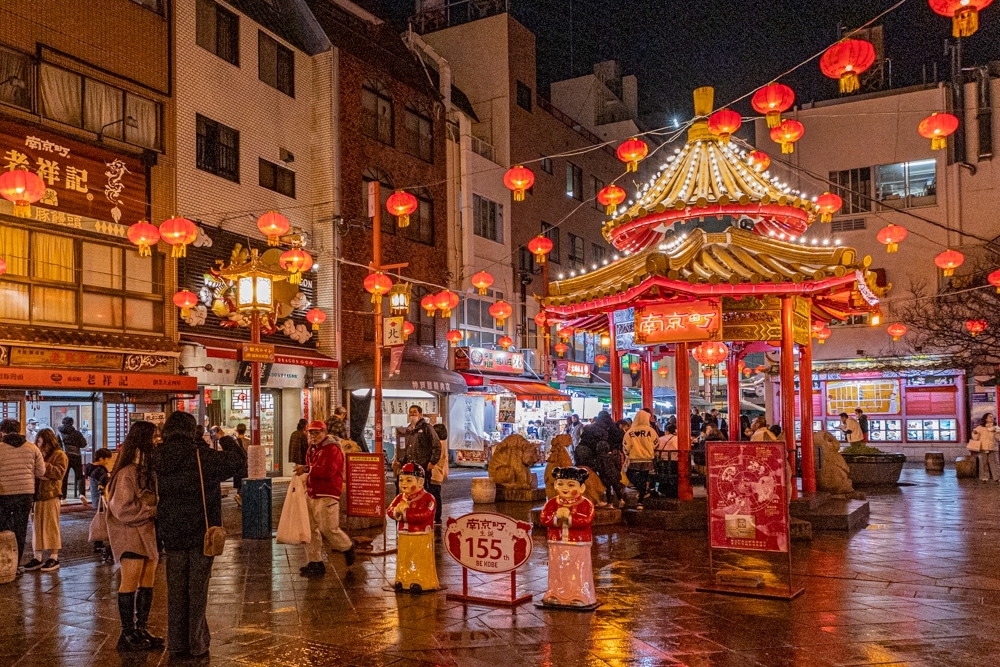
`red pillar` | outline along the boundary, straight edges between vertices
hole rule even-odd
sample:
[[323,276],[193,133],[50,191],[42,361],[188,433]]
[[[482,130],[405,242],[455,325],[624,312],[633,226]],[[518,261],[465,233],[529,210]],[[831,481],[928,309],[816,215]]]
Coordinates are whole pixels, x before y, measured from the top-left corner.
[[[794,371],[793,308],[794,302],[792,296],[783,296],[782,301],[781,318],[782,332],[780,374],[781,424],[785,440],[787,452],[793,476],[795,472],[795,454],[796,446],[794,430],[794,401],[795,397],[794,384]],[[792,483],[792,498],[797,497],[796,488],[797,484]]]
[[814,454],[814,445],[812,424],[813,419],[812,380],[812,351],[811,344],[799,346],[799,376],[800,390],[799,395],[802,430],[800,439],[802,452],[802,491],[808,493],[816,492],[816,480]]
[[728,421],[729,430],[728,437],[730,441],[738,441],[741,439],[740,426],[740,398],[738,358],[734,350],[730,354],[726,361],[727,369],[727,387]]
[[616,421],[622,419],[624,408],[623,383],[621,368],[621,361],[616,346],[616,340],[614,318],[613,313],[608,313],[609,333],[610,340],[609,351],[609,368],[611,391],[611,406],[612,418]]
[[693,500],[693,492],[690,481],[691,420],[688,348],[687,343],[678,343],[675,347],[675,372],[678,451],[679,449],[678,476],[678,496],[680,500]]
[[648,408],[651,412],[653,409],[653,391],[652,360],[651,353],[648,349],[641,353],[641,382],[642,404],[644,408]]

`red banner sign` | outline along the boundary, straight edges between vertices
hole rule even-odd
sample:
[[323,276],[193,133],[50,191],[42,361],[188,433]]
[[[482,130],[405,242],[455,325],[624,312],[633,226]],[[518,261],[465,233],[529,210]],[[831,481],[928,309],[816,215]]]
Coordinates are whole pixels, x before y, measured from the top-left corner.
[[196,377],[146,373],[129,373],[59,369],[18,368],[10,367],[0,369],[0,387],[49,388],[65,388],[114,391],[129,390],[142,390],[176,392],[198,392]]
[[565,360],[556,360],[554,367],[554,371],[553,378],[558,382],[563,382],[568,378],[574,378],[589,379],[591,375],[591,369],[590,364]]
[[471,370],[492,373],[512,374],[521,375],[524,371],[524,356],[520,353],[510,352],[499,350],[493,350],[475,347],[469,348],[458,348],[455,352],[454,371],[467,371]]
[[449,517],[446,526],[445,542],[449,555],[462,566],[471,570],[486,573],[503,573],[515,570],[528,560],[532,549],[531,524],[519,521],[504,515],[493,513],[469,513],[457,519]]
[[383,517],[386,510],[385,499],[385,471],[383,453],[359,453],[353,452],[346,455],[347,512],[348,516],[367,517]]
[[783,442],[710,442],[706,442],[710,544],[711,548],[782,552],[789,551],[789,517],[786,482],[786,453]]
[[644,306],[635,310],[635,340],[637,344],[646,345],[664,343],[718,340],[721,332],[721,303],[698,302],[687,304],[669,304]]

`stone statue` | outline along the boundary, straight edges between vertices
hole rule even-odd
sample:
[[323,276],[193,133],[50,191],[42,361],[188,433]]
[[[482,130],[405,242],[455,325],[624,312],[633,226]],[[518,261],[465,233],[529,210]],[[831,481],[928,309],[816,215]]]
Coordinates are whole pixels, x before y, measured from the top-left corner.
[[354,441],[345,439],[341,439],[339,444],[344,454],[351,453],[358,453],[362,452],[360,446]]
[[821,451],[816,455],[816,459],[822,461],[822,468],[817,471],[817,490],[834,494],[850,494],[854,491],[852,482],[849,477],[849,467],[840,452],[840,442],[828,431],[814,432],[814,448]]
[[[552,438],[551,447],[544,475],[546,498],[551,499],[558,495],[555,486],[555,478],[553,474],[554,469],[574,467],[568,449],[572,442],[572,438],[567,434],[562,434]],[[584,486],[584,497],[591,501],[595,506],[601,507],[606,506],[606,488],[594,471],[585,466],[576,466],[588,471],[589,476],[587,482]]]
[[488,468],[489,477],[500,487],[508,489],[519,489],[528,490],[532,489],[530,466],[538,462],[537,450],[530,442],[520,435],[514,434],[509,436],[499,443],[493,451]]

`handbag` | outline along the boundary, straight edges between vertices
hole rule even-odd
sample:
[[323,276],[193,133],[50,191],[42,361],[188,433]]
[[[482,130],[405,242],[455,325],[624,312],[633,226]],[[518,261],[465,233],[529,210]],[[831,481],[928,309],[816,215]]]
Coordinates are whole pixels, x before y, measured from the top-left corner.
[[203,555],[207,557],[213,557],[222,555],[225,546],[226,532],[224,528],[220,526],[210,526],[207,511],[207,505],[204,487],[204,481],[199,450],[196,454],[198,465],[201,494],[203,503],[203,511],[205,520],[206,530],[203,542]]
[[978,452],[982,451],[981,444],[982,444],[980,440],[973,439],[968,442],[967,446],[967,450],[971,452]]
[[90,524],[88,535],[88,541],[93,542],[104,542],[109,541],[109,533],[107,523],[107,502],[103,493],[100,493],[97,511]]
[[309,543],[312,537],[312,531],[309,518],[309,512],[306,498],[305,475],[295,475],[291,481],[281,513],[276,536],[277,543],[294,545]]

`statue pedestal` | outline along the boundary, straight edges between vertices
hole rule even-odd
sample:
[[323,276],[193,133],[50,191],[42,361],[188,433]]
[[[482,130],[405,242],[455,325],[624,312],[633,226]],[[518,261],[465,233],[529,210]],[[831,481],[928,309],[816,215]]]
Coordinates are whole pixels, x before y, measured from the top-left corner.
[[536,503],[546,501],[545,488],[523,489],[511,489],[498,485],[496,486],[496,501],[501,502],[531,502]]
[[487,477],[472,478],[471,496],[474,503],[479,504],[487,504],[494,503],[497,498],[497,486],[493,480]]

